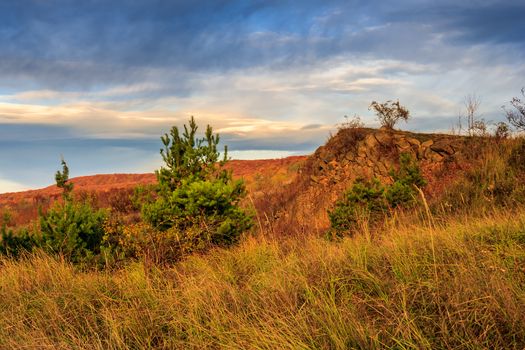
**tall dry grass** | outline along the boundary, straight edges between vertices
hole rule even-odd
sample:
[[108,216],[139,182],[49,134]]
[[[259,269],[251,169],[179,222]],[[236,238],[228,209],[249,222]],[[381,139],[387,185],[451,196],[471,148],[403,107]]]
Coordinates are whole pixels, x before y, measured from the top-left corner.
[[342,349],[355,348],[438,349],[442,348],[477,349],[484,348],[523,349],[525,344],[525,212],[496,211],[476,219],[467,217],[438,224],[432,221],[419,223],[401,218],[391,218],[380,236],[360,235],[337,242],[330,242],[317,238],[287,238],[280,241],[249,237],[235,248],[214,250],[205,255],[193,255],[171,268],[146,267],[140,262],[117,271],[78,271],[67,263],[38,253],[18,262],[4,259],[0,261],[0,349],[141,349],[145,348],[214,349]]

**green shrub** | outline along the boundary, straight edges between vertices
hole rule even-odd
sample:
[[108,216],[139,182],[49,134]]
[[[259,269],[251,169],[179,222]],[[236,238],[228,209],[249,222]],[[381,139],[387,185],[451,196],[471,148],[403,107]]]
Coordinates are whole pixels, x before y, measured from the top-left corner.
[[413,205],[417,196],[416,187],[421,188],[426,185],[426,181],[422,175],[417,161],[408,153],[402,153],[400,156],[400,166],[398,171],[391,170],[391,175],[394,180],[393,184],[388,187],[385,192],[385,196],[388,203],[391,208],[395,208],[399,206],[405,206],[405,207]]
[[35,247],[40,245],[40,240],[27,229],[21,229],[16,232],[13,230],[6,227],[4,224],[0,230],[1,241],[0,242],[0,254],[15,258],[19,257],[25,253],[31,252]]
[[410,204],[414,202],[414,191],[413,187],[407,184],[400,182],[395,182],[389,186],[385,192],[385,197],[391,208],[395,208],[401,206],[405,206],[410,203]]
[[63,203],[56,203],[46,214],[40,213],[40,229],[43,248],[49,252],[62,255],[67,259],[75,263],[88,262],[100,253],[101,249],[101,245],[104,235],[104,222],[107,216],[104,210],[95,210],[87,203],[75,203],[71,195],[73,189],[73,185],[68,178],[69,171],[66,162],[62,160],[63,171],[56,172],[56,178],[57,186],[63,189]]
[[191,232],[192,236],[199,246],[220,245],[228,245],[237,241],[241,234],[252,226],[252,219],[239,205],[240,200],[246,195],[245,187],[242,181],[234,181],[230,172],[225,170],[224,166],[227,161],[227,148],[224,149],[224,157],[219,161],[220,154],[217,150],[219,135],[213,135],[212,128],[208,125],[204,138],[196,138],[197,126],[192,116],[188,126],[184,125],[184,131],[181,136],[177,127],[171,129],[170,135],[166,134],[161,139],[165,148],[160,150],[165,166],[156,171],[158,182],[156,189],[156,196],[152,197],[142,205],[142,215],[144,220],[160,231],[166,231],[172,229],[182,234]]
[[0,255],[5,255],[12,258],[18,258],[25,253],[32,252],[34,248],[42,242],[26,228],[17,229],[17,230],[8,227],[11,223],[12,218],[10,208],[4,208],[1,219],[2,223],[0,230]]
[[249,228],[251,224],[251,219],[239,206],[239,202],[245,192],[242,182],[225,183],[221,181],[197,181],[185,180],[168,196],[160,196],[154,203],[144,206],[143,213],[145,220],[161,230],[165,230],[175,227],[180,231],[195,230],[201,232],[202,239],[212,244],[221,245],[226,245],[236,242],[242,232]]
[[331,229],[329,233],[333,236],[340,236],[353,230],[357,227],[360,222],[374,223],[382,218],[392,209],[399,207],[409,207],[415,205],[417,196],[416,188],[425,186],[426,182],[421,173],[418,163],[408,154],[401,154],[399,159],[400,165],[397,171],[391,171],[391,175],[394,181],[391,185],[384,187],[376,177],[369,181],[361,179],[357,179],[353,185],[344,195],[343,199],[337,202],[334,209],[328,213],[331,225]]
[[104,234],[104,222],[107,216],[105,211],[101,209],[96,211],[88,204],[82,203],[67,202],[59,203],[52,207],[47,213],[40,216],[40,229],[42,237],[42,241],[44,249],[50,252],[62,255],[67,259],[75,263],[79,263],[88,261],[100,253],[101,245]]
[[361,221],[374,221],[380,217],[385,212],[387,208],[384,196],[385,189],[381,184],[379,180],[375,178],[369,181],[359,178],[345,194],[342,200],[338,201],[334,209],[328,213],[331,224],[331,235],[340,236],[353,230]]

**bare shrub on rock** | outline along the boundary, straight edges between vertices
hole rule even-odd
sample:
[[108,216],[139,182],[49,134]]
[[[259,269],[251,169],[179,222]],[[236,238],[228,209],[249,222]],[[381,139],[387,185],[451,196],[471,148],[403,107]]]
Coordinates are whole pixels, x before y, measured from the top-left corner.
[[394,101],[389,100],[381,104],[375,101],[370,104],[369,108],[374,110],[380,122],[381,126],[391,129],[393,129],[396,123],[400,120],[406,121],[410,118],[410,114],[407,108],[401,105],[400,104],[399,100],[394,102]]

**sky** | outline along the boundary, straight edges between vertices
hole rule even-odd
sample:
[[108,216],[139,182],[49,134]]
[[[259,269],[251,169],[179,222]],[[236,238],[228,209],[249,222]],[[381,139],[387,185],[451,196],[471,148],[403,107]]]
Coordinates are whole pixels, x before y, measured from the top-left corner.
[[368,107],[371,101],[398,100],[411,111],[412,119],[399,128],[421,131],[450,131],[463,109],[466,95],[474,94],[480,99],[479,115],[489,123],[504,120],[503,108],[525,85],[525,2],[521,0],[474,0],[450,1],[400,0],[396,1],[352,0],[286,1],[164,0],[2,0],[0,4],[0,193],[46,186],[54,182],[54,172],[60,168],[61,155],[68,162],[72,176],[106,173],[151,172],[160,166],[160,136],[174,125],[182,126],[193,115],[203,131],[208,123],[220,134],[222,143],[230,147],[232,159],[271,158],[310,153],[325,142],[346,116],[359,115],[368,127],[379,125]]

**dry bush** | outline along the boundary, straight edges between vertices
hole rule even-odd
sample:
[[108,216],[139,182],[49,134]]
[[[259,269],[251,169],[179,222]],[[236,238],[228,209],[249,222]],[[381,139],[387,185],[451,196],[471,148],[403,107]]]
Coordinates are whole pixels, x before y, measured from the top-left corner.
[[[514,109],[508,110],[503,106],[505,112],[508,120],[510,124],[514,126],[518,130],[525,131],[525,101],[517,97],[513,97],[510,103],[513,108]],[[521,93],[525,98],[525,88],[521,88]]]
[[495,139],[499,141],[504,140],[510,137],[511,133],[509,126],[504,122],[500,122],[495,125],[494,135]]
[[524,202],[525,186],[525,169],[522,164],[523,144],[525,144],[522,139],[506,139],[496,143],[490,138],[469,138],[466,142],[465,149],[469,150],[460,161],[464,163],[463,169],[452,184],[445,188],[441,196],[437,196],[434,202],[436,206],[446,206],[452,211],[460,210],[469,212],[484,211],[493,207],[511,207]]
[[118,189],[111,191],[107,195],[107,197],[102,205],[110,208],[114,211],[124,214],[129,214],[133,213],[138,212],[135,207],[132,200],[135,190],[134,188],[126,188],[122,189]]
[[340,128],[337,134],[331,137],[326,144],[324,148],[329,150],[338,160],[342,157],[348,153],[357,151],[357,147],[360,141],[364,139],[367,134],[367,129],[360,127],[347,127],[345,128]]
[[382,127],[385,127],[389,129],[393,129],[396,123],[401,120],[408,121],[410,114],[407,108],[401,105],[398,99],[396,102],[389,100],[381,104],[375,101],[370,104],[369,108],[374,110],[380,123]]

